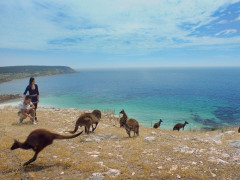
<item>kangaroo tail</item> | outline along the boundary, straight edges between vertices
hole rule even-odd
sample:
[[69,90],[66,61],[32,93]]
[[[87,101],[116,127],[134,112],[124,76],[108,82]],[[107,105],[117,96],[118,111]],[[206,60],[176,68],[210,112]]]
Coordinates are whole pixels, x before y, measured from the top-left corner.
[[77,137],[81,134],[82,134],[83,131],[82,131],[79,133],[74,135],[68,136],[56,134],[53,135],[55,135],[55,139],[71,139]]
[[70,133],[73,134],[77,131],[79,127],[77,123],[76,122],[75,129],[72,131],[65,131]]

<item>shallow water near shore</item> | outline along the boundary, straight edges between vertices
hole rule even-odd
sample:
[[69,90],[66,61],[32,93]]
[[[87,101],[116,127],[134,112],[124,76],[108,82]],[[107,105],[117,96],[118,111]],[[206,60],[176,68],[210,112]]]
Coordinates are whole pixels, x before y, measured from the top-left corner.
[[[189,123],[185,129],[215,128],[223,126],[235,125],[239,125],[240,121],[240,68],[158,68],[154,69],[129,69],[107,70],[80,70],[79,73],[71,74],[66,74],[44,77],[37,77],[36,81],[39,86],[41,97],[39,106],[49,106],[63,108],[94,109],[104,110],[109,109],[113,111],[117,114],[123,108],[130,118],[135,118],[143,125],[150,126],[161,118],[163,122],[160,127],[166,129],[171,129],[174,123],[188,121]],[[23,93],[29,79],[22,79],[0,84],[0,93]]]

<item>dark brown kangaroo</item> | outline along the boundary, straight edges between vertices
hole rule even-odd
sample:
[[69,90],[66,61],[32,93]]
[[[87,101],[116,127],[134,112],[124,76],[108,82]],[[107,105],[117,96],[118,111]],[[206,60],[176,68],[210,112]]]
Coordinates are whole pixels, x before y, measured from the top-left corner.
[[173,130],[178,130],[179,131],[182,127],[183,129],[183,131],[186,124],[189,124],[186,120],[183,124],[181,123],[175,124],[175,127],[174,125]]
[[239,125],[238,133],[240,133],[240,127]]
[[130,137],[131,137],[130,132],[133,131],[134,133],[134,137],[136,133],[139,137],[139,124],[137,120],[133,119],[128,119],[128,117],[124,110],[123,109],[120,113],[124,115],[120,118],[120,127],[124,127],[126,131],[129,136]]
[[54,139],[69,139],[74,138],[80,135],[82,132],[79,133],[75,135],[70,136],[66,136],[53,133],[48,131],[44,129],[38,129],[33,131],[28,135],[28,136],[26,140],[22,143],[15,140],[11,148],[11,150],[18,149],[16,148],[27,149],[32,149],[35,153],[33,157],[28,161],[24,163],[24,166],[29,164],[35,161],[37,158],[38,153],[44,149],[47,146],[51,144],[52,144]]
[[158,128],[160,126],[161,122],[163,122],[160,118],[159,122],[154,124],[153,128]]

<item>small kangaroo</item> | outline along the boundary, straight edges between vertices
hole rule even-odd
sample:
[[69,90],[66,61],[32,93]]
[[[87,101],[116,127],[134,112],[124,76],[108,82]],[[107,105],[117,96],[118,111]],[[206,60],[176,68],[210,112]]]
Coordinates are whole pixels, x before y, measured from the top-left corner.
[[179,131],[182,127],[183,129],[183,131],[186,124],[189,124],[186,120],[183,124],[181,123],[174,124],[176,125],[173,127],[173,130],[178,130]]
[[240,127],[239,125],[238,133],[240,133]]
[[30,133],[25,141],[25,142],[22,143],[17,141],[18,140],[14,140],[14,142],[11,148],[11,150],[13,150],[19,148],[27,150],[28,149],[32,149],[35,153],[33,157],[28,161],[24,163],[24,167],[25,166],[35,161],[37,158],[38,153],[44,149],[47,146],[51,144],[52,144],[54,139],[69,139],[74,138],[80,135],[83,131],[75,135],[70,136],[66,136],[53,133],[48,131],[44,129],[36,129]]
[[131,137],[130,132],[133,131],[134,131],[134,137],[136,133],[139,137],[139,124],[137,120],[133,119],[128,119],[128,117],[124,110],[123,109],[120,113],[124,115],[120,118],[120,127],[124,127],[126,131],[129,136],[130,137]]
[[163,122],[160,118],[159,122],[154,124],[153,128],[157,128],[160,127],[161,122]]

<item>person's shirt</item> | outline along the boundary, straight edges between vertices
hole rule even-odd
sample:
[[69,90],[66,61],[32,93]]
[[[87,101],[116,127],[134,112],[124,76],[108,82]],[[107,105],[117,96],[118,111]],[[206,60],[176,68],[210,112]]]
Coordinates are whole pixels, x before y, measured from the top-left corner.
[[25,104],[24,100],[23,102],[20,102],[18,106],[18,112],[21,112],[22,108],[25,112],[32,104],[32,102],[29,104]]
[[34,103],[37,103],[38,102],[38,98],[37,97],[39,94],[38,86],[39,85],[35,84],[35,89],[32,89],[30,85],[27,86],[24,92],[24,95],[28,94],[26,93],[28,92],[31,97],[31,101]]

